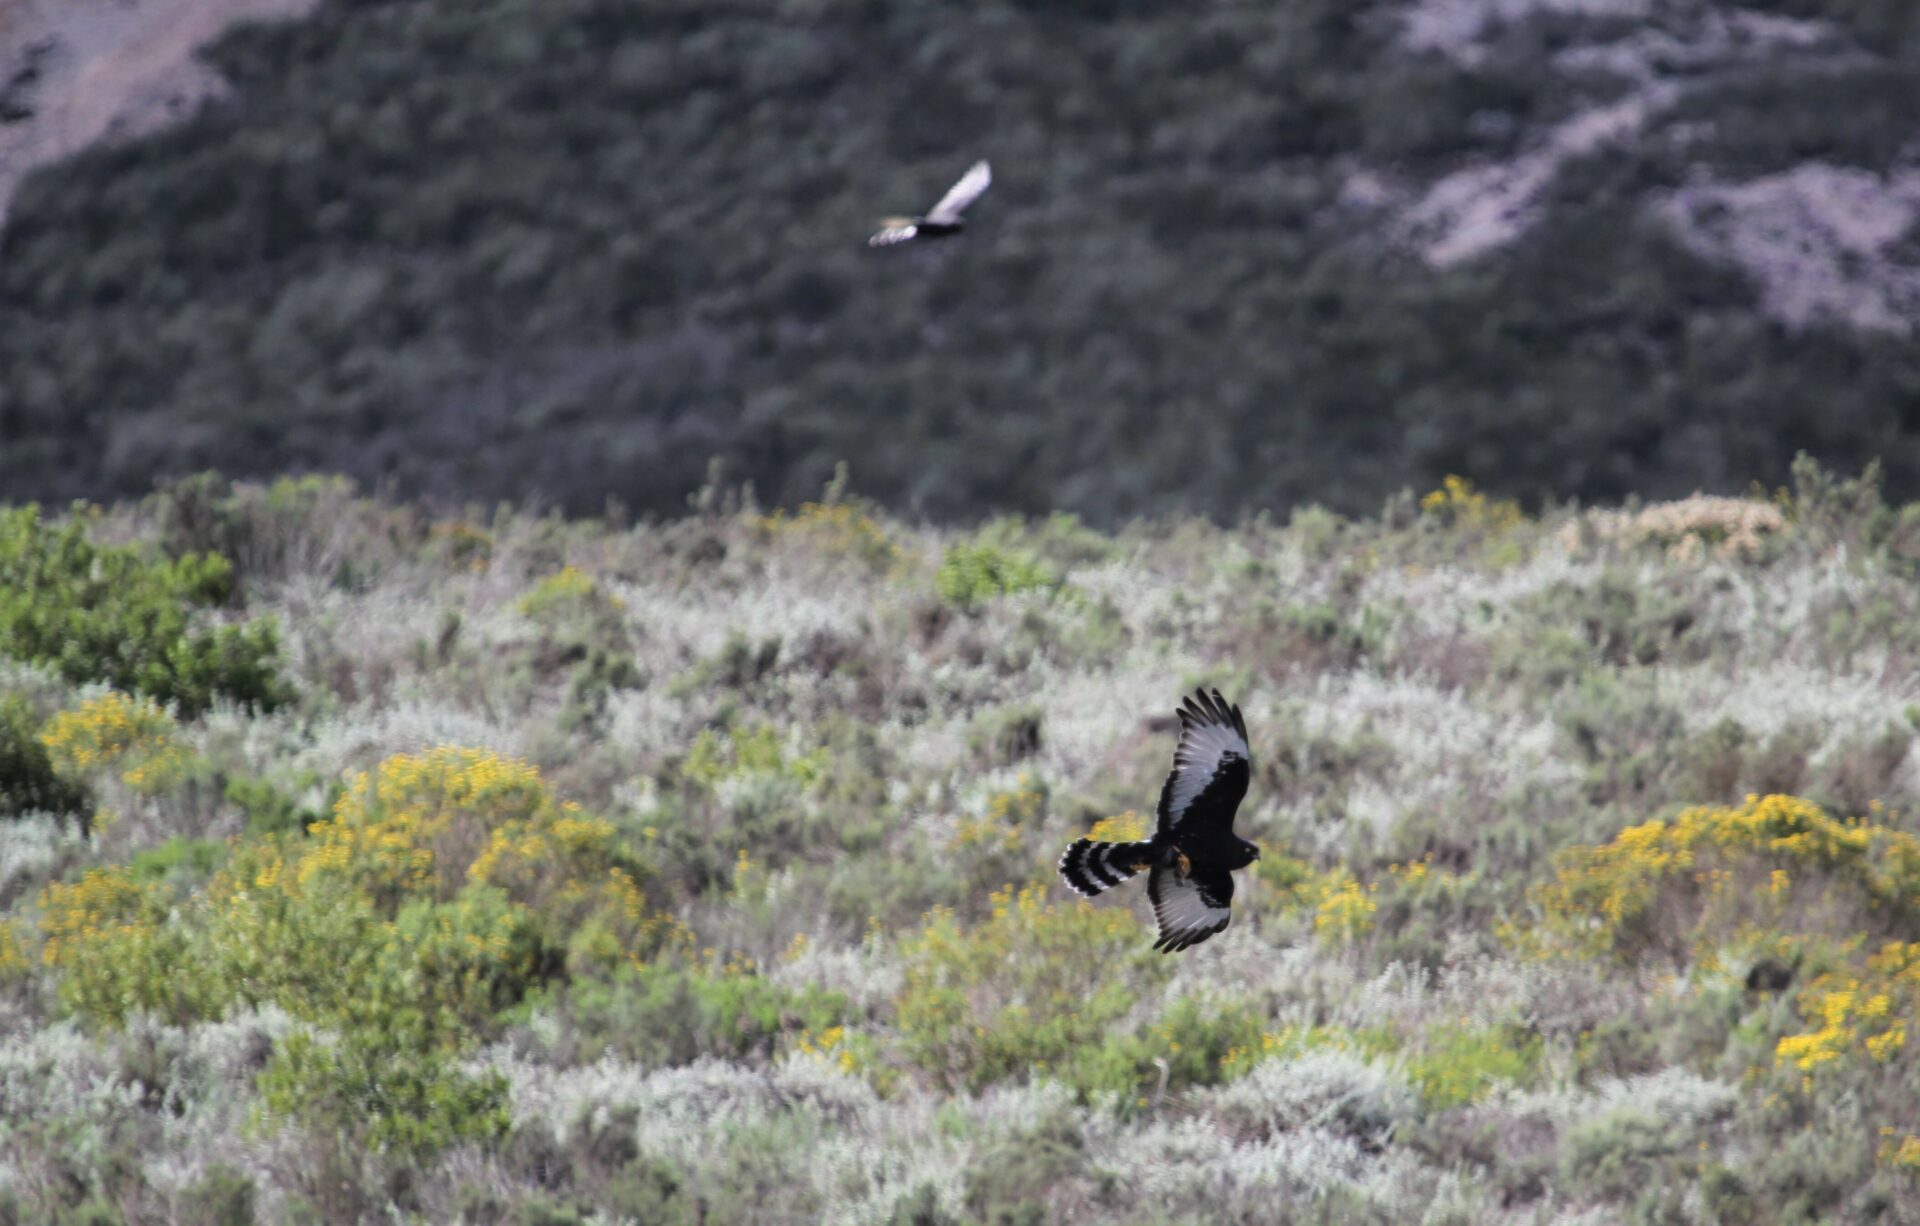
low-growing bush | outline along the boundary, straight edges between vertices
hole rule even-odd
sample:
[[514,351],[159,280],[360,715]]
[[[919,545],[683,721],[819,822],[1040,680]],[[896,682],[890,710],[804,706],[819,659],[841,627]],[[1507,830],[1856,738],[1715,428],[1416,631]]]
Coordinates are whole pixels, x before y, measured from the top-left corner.
[[1560,854],[1554,879],[1533,892],[1541,923],[1529,936],[1536,946],[1612,958],[1628,964],[1651,952],[1682,962],[1707,954],[1748,926],[1842,939],[1854,932],[1885,933],[1911,924],[1920,910],[1920,839],[1863,819],[1836,820],[1808,802],[1789,796],[1748,797],[1739,807],[1690,807],[1669,821],[1658,819],[1628,828],[1607,844],[1571,848]]
[[77,815],[87,811],[91,802],[83,784],[58,772],[42,736],[42,724],[26,701],[16,696],[0,697],[0,814],[14,815],[37,811],[59,815]]
[[877,574],[885,574],[901,564],[905,555],[888,533],[865,509],[847,502],[807,503],[791,514],[779,508],[769,516],[755,520],[754,525],[770,546],[785,548],[796,546],[827,558],[846,558]]
[[[554,1013],[565,1022],[566,1045],[560,1056],[569,1062],[586,1063],[610,1055],[652,1067],[681,1065],[704,1055],[769,1059],[786,1040],[800,1047],[822,1048],[837,1060],[842,1035],[834,1035],[851,1014],[844,995],[811,985],[791,989],[777,984],[747,966],[733,965],[711,968],[654,964],[624,967],[606,981],[586,980],[574,983],[553,1001]],[[823,1044],[819,1036],[835,1036]]]
[[1164,961],[1141,939],[1137,922],[1127,909],[1050,901],[1051,887],[1037,885],[995,892],[990,917],[975,926],[963,925],[952,911],[936,908],[920,931],[904,941],[905,982],[894,1004],[905,1059],[942,1086],[977,1088],[1011,1077],[1042,1074],[1076,1082],[1075,1062],[1099,1051],[1109,1026],[1132,1009],[1137,992],[1165,974]]
[[153,560],[137,547],[93,544],[79,515],[56,527],[43,521],[36,506],[0,510],[0,654],[52,667],[70,683],[101,683],[177,706],[183,715],[197,715],[218,696],[267,710],[291,696],[278,674],[279,646],[274,622],[264,619],[240,625],[194,628],[193,611],[225,603],[231,593],[231,566],[218,555],[187,554],[174,560]]
[[177,741],[178,725],[164,709],[151,700],[110,692],[50,719],[40,737],[55,771],[78,782],[110,775],[138,794],[159,792],[176,782],[187,768],[189,756]]
[[504,1109],[501,1086],[460,1073],[453,1059],[536,988],[563,975],[609,974],[686,943],[677,921],[650,908],[639,884],[650,871],[617,847],[611,825],[554,799],[533,767],[481,751],[444,748],[422,756],[398,755],[355,779],[309,836],[286,835],[242,841],[210,882],[179,895],[172,866],[192,857],[192,844],[173,857],[146,856],[131,868],[92,870],[76,883],[50,885],[41,898],[44,962],[56,972],[60,1000],[78,1013],[114,1025],[136,1009],[179,1021],[220,1018],[233,1009],[272,1004],[321,1028],[280,1051],[263,1083],[270,1114],[341,1127],[358,1119],[371,1144],[417,1150],[493,1130]]
[[259,1079],[264,1111],[269,1120],[286,1120],[359,1140],[376,1149],[420,1158],[462,1141],[487,1139],[504,1134],[511,1120],[505,1081],[497,1073],[469,1074],[447,1052],[415,1046],[408,1034],[392,1035],[379,1029],[350,1029],[331,1039],[303,1029],[286,1036]]
[[944,603],[971,612],[996,597],[1029,591],[1058,592],[1064,584],[1063,578],[1049,566],[1024,551],[987,544],[962,541],[948,548],[935,577],[935,591]]

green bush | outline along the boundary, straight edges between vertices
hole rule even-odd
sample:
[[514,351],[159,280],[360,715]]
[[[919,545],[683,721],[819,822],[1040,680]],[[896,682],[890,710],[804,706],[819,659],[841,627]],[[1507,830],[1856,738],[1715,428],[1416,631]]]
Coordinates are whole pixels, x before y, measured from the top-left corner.
[[842,994],[810,985],[792,990],[741,967],[704,970],[658,965],[624,968],[609,981],[577,980],[556,1003],[559,1015],[566,1023],[568,1054],[573,1061],[586,1062],[611,1054],[652,1067],[685,1064],[702,1055],[765,1059],[775,1055],[782,1039],[803,1034],[821,1034],[847,1021],[852,1010]]
[[446,1052],[417,1046],[414,1035],[379,1029],[351,1029],[331,1041],[304,1030],[288,1035],[258,1079],[267,1118],[362,1138],[373,1148],[422,1157],[462,1141],[490,1139],[504,1134],[511,1121],[506,1081],[499,1073],[469,1074]]
[[963,926],[951,912],[938,908],[905,947],[906,981],[894,1005],[905,1056],[942,1086],[976,1089],[1000,1080],[1024,1076],[1058,1077],[1096,1089],[1120,1079],[1107,1070],[1128,1063],[1128,1055],[1110,1056],[1101,1050],[1110,1026],[1133,1008],[1138,992],[1171,969],[1142,939],[1136,920],[1125,910],[1093,907],[1079,901],[1049,903],[1047,886],[995,892],[991,916],[979,925]]
[[132,879],[141,882],[182,882],[196,884],[210,876],[226,858],[230,847],[223,841],[180,837],[176,836],[159,845],[136,854],[128,865]]
[[37,507],[0,510],[0,654],[53,667],[69,683],[103,683],[177,706],[183,715],[196,715],[218,697],[269,710],[291,695],[277,674],[279,650],[275,625],[269,620],[205,629],[191,628],[192,611],[222,603],[231,595],[231,566],[217,555],[188,554],[171,561],[150,560],[139,548],[92,544],[80,516],[56,527],[43,521]]
[[243,1173],[223,1163],[217,1162],[209,1165],[195,1182],[188,1186],[182,1198],[186,1219],[212,1226],[251,1226],[255,1221],[256,1190],[252,1181]]
[[1051,592],[1059,590],[1064,581],[1052,569],[1024,551],[1003,548],[990,544],[972,544],[963,542],[948,548],[935,578],[936,591],[943,602],[965,610],[973,610],[995,597],[1031,590]]
[[338,781],[324,782],[311,771],[296,777],[295,785],[302,793],[321,792],[319,803],[310,803],[291,793],[272,779],[242,775],[229,776],[224,789],[225,797],[246,815],[249,832],[255,834],[299,833],[323,820],[345,788]]
[[1154,1022],[1130,1033],[1109,1034],[1104,1042],[1075,1053],[1057,1071],[1058,1077],[1083,1095],[1112,1094],[1121,1096],[1121,1105],[1146,1106],[1152,1101],[1147,1094],[1218,1084],[1229,1075],[1228,1056],[1260,1044],[1265,1015],[1249,1003],[1183,996]]

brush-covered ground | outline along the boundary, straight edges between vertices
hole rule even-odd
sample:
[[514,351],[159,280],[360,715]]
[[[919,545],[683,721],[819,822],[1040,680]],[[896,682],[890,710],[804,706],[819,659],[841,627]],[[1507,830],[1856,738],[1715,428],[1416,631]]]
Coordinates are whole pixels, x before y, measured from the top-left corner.
[[[321,479],[252,487],[202,479],[120,508],[0,513],[0,1220],[79,1222],[1422,1222],[1915,1220],[1920,1199],[1920,820],[1912,740],[1920,712],[1920,513],[1804,463],[1777,494],[1527,516],[1458,482],[1355,522],[1316,510],[1224,528],[1186,519],[1098,534],[1065,517],[936,530],[881,517],[839,488],[798,512],[765,514],[717,485],[684,517],[641,525],[386,504]],[[1243,705],[1257,761],[1240,828],[1265,846],[1224,934],[1178,957],[1156,956],[1138,890],[1092,905],[1067,894],[1052,865],[1072,837],[1143,826],[1169,761],[1175,700],[1204,682]]]

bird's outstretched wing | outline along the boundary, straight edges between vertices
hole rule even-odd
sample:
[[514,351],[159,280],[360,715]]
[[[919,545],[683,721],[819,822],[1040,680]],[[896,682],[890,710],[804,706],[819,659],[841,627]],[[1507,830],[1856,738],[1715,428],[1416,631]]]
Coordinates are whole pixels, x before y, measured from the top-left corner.
[[1182,727],[1172,769],[1163,786],[1158,808],[1157,832],[1165,833],[1184,823],[1197,822],[1230,828],[1239,803],[1245,796],[1250,778],[1250,753],[1244,721],[1237,705],[1228,705],[1216,690],[1199,692],[1186,699],[1177,713]]
[[1158,927],[1158,937],[1154,949],[1164,952],[1176,952],[1201,942],[1224,929],[1229,923],[1233,884],[1230,872],[1200,870],[1185,878],[1173,867],[1154,867],[1150,873],[1148,890]]
[[926,214],[926,221],[938,224],[951,224],[959,220],[961,213],[986,190],[991,181],[991,170],[987,161],[982,160],[975,163]]
[[903,217],[889,217],[881,220],[879,229],[869,240],[870,247],[883,247],[912,239],[918,232],[918,224],[915,219]]

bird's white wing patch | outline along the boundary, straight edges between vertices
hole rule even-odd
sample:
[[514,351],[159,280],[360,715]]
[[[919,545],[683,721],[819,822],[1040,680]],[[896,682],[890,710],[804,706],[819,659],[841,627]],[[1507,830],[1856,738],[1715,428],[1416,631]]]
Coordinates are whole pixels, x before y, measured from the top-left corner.
[[1176,821],[1213,779],[1223,759],[1230,753],[1250,762],[1250,748],[1231,711],[1224,704],[1209,700],[1203,695],[1201,701],[1190,700],[1180,712],[1182,731],[1174,760],[1174,772],[1168,799],[1169,814]]
[[918,232],[918,226],[913,221],[902,219],[889,219],[881,224],[884,226],[869,239],[869,246],[874,247],[882,247],[912,239]]
[[1183,877],[1171,869],[1155,868],[1150,875],[1149,890],[1158,929],[1157,949],[1174,952],[1199,942],[1224,929],[1230,921],[1231,879],[1222,874],[1223,883],[1204,883],[1194,878]]
[[941,224],[950,224],[958,220],[962,212],[985,191],[991,181],[991,170],[987,161],[982,160],[975,163],[933,207],[926,215],[926,221]]

